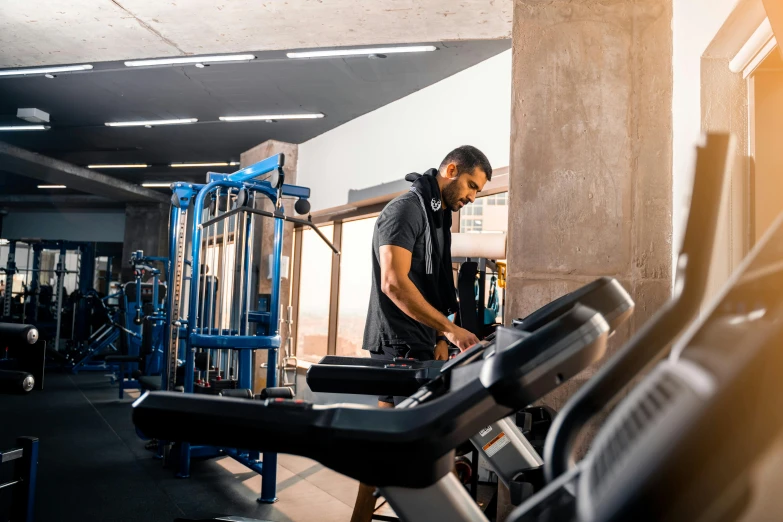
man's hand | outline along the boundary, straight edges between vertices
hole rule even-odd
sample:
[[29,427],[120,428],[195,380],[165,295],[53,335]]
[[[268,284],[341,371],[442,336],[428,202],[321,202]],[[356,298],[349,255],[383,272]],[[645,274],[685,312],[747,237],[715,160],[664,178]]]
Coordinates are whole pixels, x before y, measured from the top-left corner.
[[449,348],[449,344],[446,340],[441,340],[436,343],[434,354],[434,359],[439,361],[443,361],[448,360],[449,352],[448,354]]
[[449,331],[445,332],[445,335],[450,342],[459,348],[461,352],[468,349],[479,342],[479,339],[473,333],[458,326],[452,324],[452,326]]

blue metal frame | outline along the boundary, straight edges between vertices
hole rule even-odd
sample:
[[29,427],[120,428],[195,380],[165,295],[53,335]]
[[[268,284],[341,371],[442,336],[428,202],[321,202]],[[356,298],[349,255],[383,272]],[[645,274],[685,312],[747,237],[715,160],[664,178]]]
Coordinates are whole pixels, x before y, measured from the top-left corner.
[[[185,359],[184,392],[194,393],[196,348],[236,350],[239,362],[238,387],[252,389],[252,349],[268,349],[267,387],[277,386],[277,359],[280,346],[279,322],[281,287],[281,263],[283,246],[284,222],[282,218],[275,218],[270,311],[250,310],[255,300],[248,295],[250,284],[251,251],[247,240],[242,254],[244,266],[248,267],[241,282],[242,294],[239,299],[240,330],[226,330],[220,325],[205,324],[200,328],[199,306],[201,278],[201,254],[203,231],[204,202],[217,189],[246,189],[254,199],[260,193],[272,202],[281,217],[284,209],[277,199],[284,196],[306,199],[310,197],[310,190],[305,187],[284,184],[278,188],[267,181],[256,181],[257,177],[276,170],[283,174],[284,155],[278,154],[231,174],[209,173],[207,185],[174,183],[170,219],[170,235],[168,277],[171,287],[179,274],[175,274],[178,235],[186,210],[193,211],[190,250],[190,277],[181,276],[184,282],[189,278],[190,289],[187,318],[167,316],[167,328],[178,328],[178,346],[166,346],[166,361],[170,350],[177,350]],[[227,448],[217,448],[220,454],[228,455],[262,475],[262,488],[259,502],[271,503],[276,501],[276,477],[277,457],[276,453],[265,453],[259,462],[259,452]],[[191,457],[197,454],[212,455],[210,448],[183,443],[180,450],[179,477],[189,477]],[[247,218],[244,233],[246,238],[252,237],[252,220]],[[175,292],[170,287],[168,313],[174,309]],[[256,323],[256,335],[251,335],[247,330],[247,323]],[[164,390],[175,375],[165,375],[162,384]]]

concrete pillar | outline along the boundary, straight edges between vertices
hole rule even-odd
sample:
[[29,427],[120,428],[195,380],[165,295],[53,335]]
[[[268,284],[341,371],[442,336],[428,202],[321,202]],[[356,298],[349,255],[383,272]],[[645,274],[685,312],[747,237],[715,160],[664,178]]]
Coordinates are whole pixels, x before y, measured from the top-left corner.
[[[255,286],[259,295],[271,293],[271,280],[266,278],[269,272],[268,257],[273,251],[274,223],[271,219],[256,217],[254,226],[255,230],[254,245],[261,248],[255,248],[253,254],[253,272],[257,277]],[[296,179],[298,156],[298,145],[273,140],[269,140],[241,154],[240,160],[242,168],[282,152],[285,156],[285,184],[296,184]],[[267,361],[267,353],[264,349],[256,352],[255,361],[255,386],[254,391],[259,392],[266,384],[266,371],[260,371],[259,365]],[[284,230],[283,256],[287,256],[291,261],[293,246],[293,223],[285,223]],[[290,274],[286,274],[286,278],[282,280],[281,289],[282,318],[286,318],[286,310],[289,302],[291,289]],[[294,215],[294,200],[285,199],[284,204],[285,214]],[[289,333],[285,328],[281,328],[281,354]],[[272,211],[273,207],[270,201],[265,199],[262,209]],[[292,264],[289,260],[289,273]]]
[[[514,0],[512,122],[510,177],[509,250],[507,305],[509,318],[523,316],[557,297],[603,275],[614,276],[629,290],[636,302],[636,312],[628,325],[612,339],[610,350],[614,350],[671,296],[671,214],[672,206],[671,131],[672,63],[671,0],[586,0],[578,2],[558,0]],[[557,410],[595,370],[590,369],[542,401]]]
[[[129,264],[132,252],[143,249],[145,255],[154,256],[163,256],[168,257],[168,241],[169,207],[165,205],[153,205],[127,204],[125,211],[125,230],[122,255],[122,259],[114,261],[121,263],[121,280],[125,282],[133,280],[133,271]],[[162,274],[161,279],[166,280],[165,274]]]

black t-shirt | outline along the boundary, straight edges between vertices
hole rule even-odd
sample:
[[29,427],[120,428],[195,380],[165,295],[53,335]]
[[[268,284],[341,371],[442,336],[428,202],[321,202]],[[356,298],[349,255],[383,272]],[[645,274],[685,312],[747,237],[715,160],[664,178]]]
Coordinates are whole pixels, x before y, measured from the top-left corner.
[[[363,348],[375,352],[380,351],[382,346],[404,345],[419,346],[426,345],[434,348],[437,331],[411,318],[397,307],[381,290],[381,276],[379,250],[381,246],[390,245],[404,248],[412,253],[411,268],[408,276],[421,293],[427,277],[425,266],[425,236],[427,228],[426,218],[417,195],[409,192],[392,200],[382,211],[375,224],[372,245],[372,260],[373,268],[371,292],[368,313],[364,331]],[[443,249],[443,231],[437,230],[438,247]]]

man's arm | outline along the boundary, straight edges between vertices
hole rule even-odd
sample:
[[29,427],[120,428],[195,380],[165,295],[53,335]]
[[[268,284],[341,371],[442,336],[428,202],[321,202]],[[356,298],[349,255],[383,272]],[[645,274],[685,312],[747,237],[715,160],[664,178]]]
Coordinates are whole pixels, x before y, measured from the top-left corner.
[[401,310],[410,317],[440,332],[444,332],[447,338],[461,350],[465,350],[479,342],[477,337],[470,332],[455,325],[445,316],[429,304],[408,276],[411,265],[412,253],[404,248],[392,245],[384,245],[379,248],[381,275],[381,291]]

